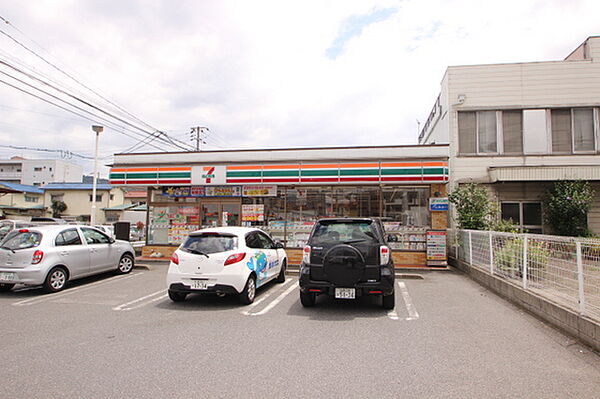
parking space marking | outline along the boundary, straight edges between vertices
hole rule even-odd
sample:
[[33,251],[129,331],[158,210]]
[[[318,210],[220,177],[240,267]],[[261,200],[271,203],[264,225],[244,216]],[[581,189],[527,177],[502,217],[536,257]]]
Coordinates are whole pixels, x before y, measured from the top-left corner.
[[403,299],[407,310],[409,315],[405,320],[415,320],[419,318],[419,315],[412,301],[408,292],[408,290],[405,283],[403,282],[398,282]]
[[395,309],[395,308],[393,309],[388,311],[387,314],[388,318],[390,318],[392,320],[398,320],[399,318],[397,313]]
[[[142,297],[117,306],[112,308],[113,310],[118,311],[125,311],[137,309],[162,299],[166,298],[169,294],[165,294],[167,290],[163,289],[161,290]],[[156,298],[153,297],[160,294],[163,294]],[[152,299],[144,301],[151,297]],[[134,304],[138,304],[137,305],[129,307]]]
[[[240,312],[241,313],[245,315],[250,315],[251,311],[250,310],[258,305],[267,299],[275,293],[280,292],[275,289],[262,295],[261,295],[260,299],[256,300],[251,304],[245,307],[245,310]],[[289,282],[293,281],[292,279],[288,279],[281,285],[283,286],[287,285]]]
[[276,298],[268,304],[265,308],[258,312],[254,313],[249,312],[244,314],[251,316],[256,316],[263,315],[265,314],[276,306],[288,295],[294,290],[298,288],[298,284],[293,284],[289,287],[282,293]]
[[76,293],[90,290],[99,286],[108,284],[116,281],[120,281],[144,274],[144,272],[139,272],[137,273],[133,273],[129,275],[123,276],[121,275],[112,277],[105,280],[100,281],[93,283],[88,284],[73,288],[63,291],[57,293],[44,295],[43,297],[38,297],[26,299],[12,304],[14,306],[28,306],[41,303],[50,301],[70,295]]

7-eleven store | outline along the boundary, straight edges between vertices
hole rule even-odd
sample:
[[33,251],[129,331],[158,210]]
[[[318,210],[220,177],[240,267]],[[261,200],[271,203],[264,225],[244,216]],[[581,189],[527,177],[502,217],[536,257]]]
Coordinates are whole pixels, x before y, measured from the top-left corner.
[[[145,186],[148,192],[147,239],[142,255],[168,257],[189,232],[208,226],[241,225],[260,227],[285,244],[292,264],[301,257],[301,250],[315,221],[324,217],[382,217],[393,250],[397,267],[417,267],[427,265],[427,239],[438,230],[447,228],[446,184],[448,180],[448,145],[402,146],[214,151],[174,153],[117,154],[110,175],[110,184],[125,186]],[[436,257],[429,256],[431,265]]]

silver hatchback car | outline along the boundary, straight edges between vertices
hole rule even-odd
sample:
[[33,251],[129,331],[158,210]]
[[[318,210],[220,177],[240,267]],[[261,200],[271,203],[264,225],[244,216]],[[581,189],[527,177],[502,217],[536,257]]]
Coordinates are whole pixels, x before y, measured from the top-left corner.
[[56,292],[62,290],[68,281],[112,270],[124,274],[132,271],[134,264],[134,250],[129,242],[114,239],[102,232],[89,226],[69,225],[48,225],[16,229],[10,232],[0,244],[0,291],[10,291],[16,284],[33,285],[42,285],[47,292]]

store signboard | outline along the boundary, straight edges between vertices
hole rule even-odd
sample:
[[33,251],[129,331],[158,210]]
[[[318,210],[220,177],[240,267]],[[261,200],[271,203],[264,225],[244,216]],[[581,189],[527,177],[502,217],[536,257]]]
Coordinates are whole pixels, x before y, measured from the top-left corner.
[[277,185],[243,185],[242,188],[242,197],[266,197],[277,196]]
[[429,210],[432,211],[448,211],[449,206],[449,202],[447,197],[439,198],[435,197],[431,197],[429,200]]
[[220,165],[206,165],[202,166],[192,166],[191,180],[192,184],[197,185],[221,185],[226,184],[226,166]]
[[183,187],[163,187],[163,195],[176,198],[188,198],[211,197],[240,197],[242,192],[241,186],[185,186]]
[[446,243],[447,235],[446,231],[442,230],[428,230],[427,233],[427,264],[430,266],[443,266],[447,265],[447,245]]
[[242,205],[242,222],[261,222],[265,220],[264,204],[248,204],[246,205]]
[[206,197],[240,197],[242,191],[240,186],[205,186],[205,193]]

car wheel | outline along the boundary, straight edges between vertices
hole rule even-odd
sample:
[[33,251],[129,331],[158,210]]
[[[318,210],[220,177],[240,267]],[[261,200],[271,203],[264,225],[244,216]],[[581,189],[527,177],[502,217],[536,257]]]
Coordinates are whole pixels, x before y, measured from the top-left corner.
[[316,294],[314,293],[306,292],[308,293],[302,292],[300,292],[300,300],[303,307],[311,307],[315,305],[316,299]]
[[43,286],[45,291],[51,293],[57,292],[62,290],[65,286],[68,279],[68,275],[66,270],[62,267],[54,267],[48,274],[44,282]]
[[243,291],[242,292],[239,297],[241,302],[244,304],[250,304],[254,301],[256,293],[256,279],[254,275],[250,275],[245,286]]
[[384,309],[389,310],[393,309],[395,306],[395,294],[394,292],[391,294],[382,296],[382,305]]
[[0,283],[0,292],[7,292],[11,290],[15,285],[16,284],[8,283]]
[[125,274],[130,273],[133,269],[134,264],[134,260],[132,256],[128,254],[124,254],[121,258],[118,265],[117,272],[120,274]]
[[182,302],[186,299],[187,295],[187,293],[178,292],[174,291],[168,290],[168,295],[170,299],[174,302]]
[[276,283],[284,283],[286,278],[285,274],[287,265],[286,261],[284,260],[282,264],[281,270],[276,279]]

